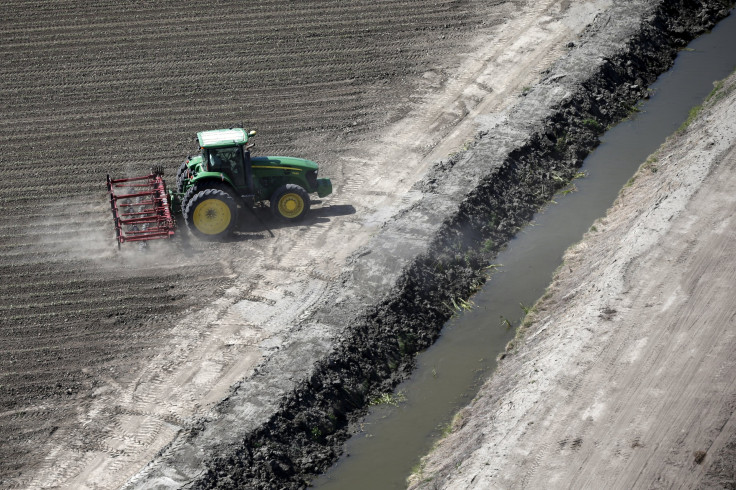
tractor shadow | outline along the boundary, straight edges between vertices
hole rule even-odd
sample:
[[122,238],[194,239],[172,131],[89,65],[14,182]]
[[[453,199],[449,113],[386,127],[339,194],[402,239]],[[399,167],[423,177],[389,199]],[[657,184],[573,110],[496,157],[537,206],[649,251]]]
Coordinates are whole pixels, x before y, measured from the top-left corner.
[[[319,224],[329,223],[333,217],[352,215],[356,213],[354,206],[347,204],[342,205],[330,205],[318,207],[313,207],[302,221],[294,222],[284,222],[274,217],[268,206],[257,206],[252,209],[241,209],[238,226],[233,234],[227,241],[232,242],[273,238],[273,232],[277,230],[298,227],[311,226]],[[318,205],[322,201],[314,200],[311,205]]]
[[[353,205],[329,205],[320,207],[312,208],[303,221],[292,223],[282,221],[274,217],[268,206],[257,206],[253,209],[245,208],[240,210],[237,227],[232,235],[221,243],[228,243],[264,240],[277,237],[273,232],[277,230],[295,227],[301,227],[327,223],[334,217],[351,215],[357,213]],[[197,239],[186,228],[183,218],[179,215],[177,222],[178,234],[181,240],[180,244],[182,251],[193,253],[199,248],[196,244],[201,245],[207,243]],[[320,200],[313,200],[312,205],[322,204]]]

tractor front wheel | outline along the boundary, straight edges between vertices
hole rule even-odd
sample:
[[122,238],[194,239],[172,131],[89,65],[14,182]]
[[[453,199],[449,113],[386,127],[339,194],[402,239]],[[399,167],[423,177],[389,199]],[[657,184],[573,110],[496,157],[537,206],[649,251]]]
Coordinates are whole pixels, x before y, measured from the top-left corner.
[[198,192],[188,199],[183,213],[187,226],[191,232],[201,238],[209,240],[222,240],[231,234],[237,224],[238,210],[235,200],[231,194],[221,189],[210,188]]
[[301,220],[306,215],[310,208],[310,200],[308,194],[305,189],[298,185],[292,184],[286,184],[275,191],[270,201],[271,212],[278,218],[285,221],[293,222]]

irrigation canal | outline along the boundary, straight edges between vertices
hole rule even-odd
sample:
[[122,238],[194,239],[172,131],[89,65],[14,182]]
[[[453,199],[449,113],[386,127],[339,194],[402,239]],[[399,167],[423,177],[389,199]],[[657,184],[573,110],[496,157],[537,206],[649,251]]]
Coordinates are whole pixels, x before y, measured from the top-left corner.
[[399,385],[389,403],[374,406],[363,421],[362,430],[347,442],[343,456],[326,474],[313,482],[314,487],[324,490],[349,488],[355,490],[404,488],[406,479],[451,421],[454,414],[474,397],[483,381],[491,374],[496,365],[496,358],[513,337],[516,329],[507,327],[506,319],[516,328],[524,314],[523,308],[534,304],[546,288],[566,249],[581,238],[597,218],[603,216],[621,188],[652,152],[686,120],[690,109],[700,104],[713,88],[713,82],[725,78],[736,66],[736,10],[709,33],[698,38],[679,54],[672,69],[661,75],[652,87],[652,96],[639,105],[640,111],[603,134],[601,145],[586,159],[582,168],[587,176],[574,181],[576,191],[555,197],[555,202],[537,213],[531,226],[526,226],[497,258],[501,270],[471,299],[475,307],[454,317],[444,328],[440,339],[417,359],[417,367],[411,378]]

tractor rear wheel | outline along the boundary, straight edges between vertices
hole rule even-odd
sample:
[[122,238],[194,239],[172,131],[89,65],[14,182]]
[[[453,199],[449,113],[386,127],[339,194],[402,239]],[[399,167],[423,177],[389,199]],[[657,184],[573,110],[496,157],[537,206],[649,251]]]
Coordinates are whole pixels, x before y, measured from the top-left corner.
[[[195,184],[188,188],[181,200],[181,206],[182,212],[185,210],[188,202],[193,196],[202,190],[201,185]],[[210,186],[206,187],[210,189]]]
[[298,185],[292,184],[286,184],[275,191],[270,200],[270,205],[272,213],[278,218],[285,221],[292,222],[298,221],[304,218],[310,208],[310,200],[308,194],[305,189]]
[[183,214],[189,230],[198,237],[209,240],[221,240],[229,236],[236,226],[238,215],[238,208],[234,197],[228,192],[222,189],[214,188],[209,188],[198,192],[188,199]]
[[184,187],[185,181],[188,177],[188,162],[186,161],[181,164],[178,170],[176,175],[177,191],[179,193],[184,193]]

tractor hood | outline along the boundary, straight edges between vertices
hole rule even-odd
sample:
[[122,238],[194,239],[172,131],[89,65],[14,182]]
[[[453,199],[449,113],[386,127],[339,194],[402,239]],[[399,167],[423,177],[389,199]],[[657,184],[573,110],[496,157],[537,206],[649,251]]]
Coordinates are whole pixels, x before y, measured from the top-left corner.
[[265,156],[263,157],[254,157],[251,159],[252,165],[254,169],[266,169],[291,170],[305,171],[316,170],[318,169],[318,165],[314,162],[309,160],[293,157],[269,156]]

